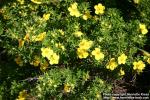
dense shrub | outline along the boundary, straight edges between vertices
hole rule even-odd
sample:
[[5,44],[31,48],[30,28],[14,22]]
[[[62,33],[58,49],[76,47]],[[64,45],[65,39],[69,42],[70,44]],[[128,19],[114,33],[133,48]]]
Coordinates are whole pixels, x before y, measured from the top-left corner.
[[[146,0],[112,0],[112,3],[107,0],[94,1],[86,0],[26,0],[17,0],[9,2],[9,1],[2,5],[0,12],[1,16],[0,31],[0,47],[6,50],[7,54],[13,62],[9,60],[10,63],[17,62],[14,68],[18,74],[14,80],[10,84],[10,98],[24,98],[24,97],[43,100],[48,99],[63,99],[61,98],[70,99],[97,99],[101,98],[101,93],[107,92],[111,93],[111,83],[116,79],[120,79],[127,73],[131,71],[135,74],[141,74],[148,63],[150,63],[149,53],[143,49],[148,40],[147,36],[150,25],[149,14],[150,13],[149,8],[150,3]],[[21,69],[26,69],[31,75],[19,75]],[[0,93],[0,98],[5,98],[3,92]],[[4,86],[0,87],[0,91],[4,90]],[[144,54],[137,54],[139,50]],[[122,3],[126,4],[124,6],[118,5]],[[33,69],[35,73],[31,73]],[[32,77],[34,78],[27,78]]]

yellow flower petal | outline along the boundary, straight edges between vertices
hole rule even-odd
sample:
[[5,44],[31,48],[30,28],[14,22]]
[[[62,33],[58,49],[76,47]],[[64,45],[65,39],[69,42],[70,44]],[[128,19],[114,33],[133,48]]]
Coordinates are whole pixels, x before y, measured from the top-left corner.
[[125,75],[125,73],[121,68],[120,73],[121,76]]
[[18,40],[19,44],[19,48],[23,47],[24,45],[24,40],[20,39]]
[[68,11],[69,11],[71,16],[79,17],[81,15],[77,8],[77,3],[76,2],[72,4],[71,5],[68,9]]
[[142,34],[144,35],[148,33],[148,31],[145,24],[139,24],[139,27]]
[[125,64],[126,62],[127,56],[125,54],[121,54],[118,58],[118,64]]
[[133,69],[137,71],[138,73],[141,72],[142,72],[142,71],[145,67],[145,66],[144,62],[140,60],[141,61],[135,62],[133,62]]
[[103,14],[105,9],[105,5],[104,7],[100,2],[99,4],[94,6],[95,12],[97,14]]
[[80,31],[78,31],[73,34],[77,37],[79,37],[84,34]]
[[47,21],[48,19],[49,21],[50,16],[49,12],[48,14],[43,14],[43,19]]
[[80,59],[85,58],[87,58],[89,54],[88,53],[85,49],[79,48],[77,50],[77,54]]
[[83,15],[83,19],[86,20],[89,18],[91,18],[90,12],[88,11]]
[[71,91],[71,86],[70,86],[67,84],[65,84],[64,87],[64,92],[68,93],[69,92]]
[[104,54],[101,52],[99,48],[94,48],[96,49],[92,51],[92,55],[96,57],[95,58],[96,60],[100,60],[104,58]]
[[39,0],[31,0],[33,3],[37,4],[41,4],[43,3]]
[[115,62],[115,58],[111,58],[109,62],[106,67],[108,69],[113,70],[119,65]]
[[32,41],[43,41],[44,37],[45,39],[46,33],[47,32],[42,32],[44,33],[40,33],[40,34],[36,36],[32,36]]
[[94,41],[89,41],[84,39],[79,43],[79,47],[83,49],[87,50],[92,46],[93,42]]
[[140,0],[133,0],[135,4],[139,4]]
[[148,64],[150,64],[150,58],[148,58],[147,61]]
[[19,95],[17,100],[25,100],[27,96],[27,92],[28,91],[24,90],[20,92],[19,91]]
[[52,51],[49,47],[47,48],[41,48],[42,54],[43,57],[47,57],[47,58],[53,54],[53,49]]
[[59,62],[59,55],[58,55],[55,53],[52,54],[52,55],[47,58],[50,60],[49,62],[51,65],[56,64],[60,63]]

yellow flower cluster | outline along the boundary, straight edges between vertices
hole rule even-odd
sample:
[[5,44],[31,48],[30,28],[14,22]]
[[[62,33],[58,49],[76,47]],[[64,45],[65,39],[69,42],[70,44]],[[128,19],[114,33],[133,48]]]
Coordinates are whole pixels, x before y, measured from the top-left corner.
[[111,58],[109,62],[106,67],[107,69],[114,70],[118,65],[115,60],[115,58]]
[[26,90],[22,90],[24,91],[19,92],[19,95],[17,99],[15,100],[26,100],[27,95],[27,91]]
[[139,27],[142,34],[144,34],[144,35],[148,33],[148,31],[145,24],[139,24]]
[[125,54],[121,54],[118,58],[118,64],[125,64],[126,62],[127,56]]
[[53,65],[54,64],[58,64],[59,62],[59,55],[56,54],[56,52],[55,54],[53,50],[48,47],[49,48],[41,48],[42,54],[42,56],[47,58],[48,59],[50,64]]
[[92,51],[92,55],[95,56],[95,59],[98,60],[104,59],[104,55],[100,50],[99,48],[94,48],[96,49]]
[[97,14],[103,14],[105,9],[105,5],[104,7],[100,2],[99,4],[94,6],[95,12]]
[[141,61],[135,62],[133,62],[133,66],[134,64],[133,69],[136,70],[139,74],[139,72],[143,72],[142,71],[145,67],[145,66],[144,62],[140,60]]
[[[127,57],[124,53],[122,54],[118,57],[118,64],[115,60],[115,58],[111,58],[109,62],[106,67],[107,69],[114,70],[118,65],[119,64],[125,64],[126,62]],[[123,74],[123,71],[122,70],[119,72]]]
[[[92,17],[93,16],[91,16],[89,11],[85,11],[85,13],[83,14],[80,14],[79,9],[78,11],[77,6],[78,4],[76,2],[72,4],[71,5],[68,9],[68,11],[69,11],[71,16],[80,17],[82,15],[82,17],[85,21],[86,20]],[[105,6],[103,6],[100,2],[99,4],[94,6],[95,12],[97,15],[100,14],[104,14]]]
[[38,4],[42,4],[41,0],[31,0],[33,3]]
[[47,32],[42,32],[44,33],[40,33],[40,34],[36,36],[32,36],[32,41],[43,41],[44,37],[45,39],[46,33]]
[[71,5],[68,9],[68,11],[69,11],[71,16],[79,17],[81,15],[78,9],[77,10],[77,6],[78,4],[76,2],[72,4]]
[[85,58],[87,58],[89,54],[87,51],[92,45],[93,43],[94,42],[83,39],[79,44],[79,48],[77,48],[77,54],[80,59]]

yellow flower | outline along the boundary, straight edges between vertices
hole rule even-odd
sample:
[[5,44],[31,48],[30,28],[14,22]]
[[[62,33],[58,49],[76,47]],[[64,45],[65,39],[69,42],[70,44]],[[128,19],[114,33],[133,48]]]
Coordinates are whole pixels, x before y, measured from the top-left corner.
[[148,64],[150,64],[150,58],[148,58],[147,61]]
[[45,63],[40,63],[40,69],[41,71],[45,71],[48,67],[49,65],[47,61],[43,62]]
[[78,31],[73,34],[77,37],[79,37],[84,34],[80,31]]
[[15,100],[25,100],[27,96],[27,92],[28,91],[24,90],[20,92],[19,93],[18,99]]
[[89,11],[85,12],[85,14],[83,15],[83,19],[86,20],[89,18],[91,18],[90,12]]
[[45,38],[46,34],[46,32],[42,32],[44,33],[40,33],[40,34],[36,36],[32,36],[32,40],[35,41],[41,41]]
[[24,40],[20,39],[18,40],[19,44],[19,48],[23,47],[24,45]]
[[24,0],[17,0],[20,4],[24,4]]
[[83,49],[87,50],[92,46],[93,42],[94,41],[89,41],[84,39],[79,43],[79,47]]
[[64,92],[68,93],[69,92],[71,91],[71,87],[65,84],[64,87]]
[[94,6],[95,12],[97,14],[103,14],[105,9],[105,5],[104,7],[100,2],[99,4]]
[[92,55],[94,55],[96,60],[100,60],[104,58],[104,54],[101,52],[99,48],[94,48],[96,49],[92,51]]
[[77,4],[78,5],[76,2],[70,5],[72,6],[68,8],[68,12],[69,11],[71,16],[79,17],[81,15],[77,8]]
[[31,0],[33,3],[38,4],[42,4],[41,0]]
[[80,59],[85,58],[87,58],[89,54],[88,53],[85,49],[79,48],[77,48],[77,54]]
[[20,65],[18,66],[23,66],[23,62],[20,56],[19,56],[16,58],[15,59],[16,64]]
[[145,24],[139,24],[140,30],[143,35],[148,33],[148,31]]
[[53,55],[53,50],[52,50],[49,48],[41,48],[42,54],[43,57],[47,57],[47,58],[52,55]]
[[139,4],[140,0],[133,0],[135,4]]
[[59,55],[58,55],[55,53],[52,54],[52,55],[47,58],[50,60],[49,62],[51,65],[56,64],[60,63],[59,62]]
[[125,73],[121,68],[120,73],[121,76],[125,75]]
[[142,71],[145,67],[145,66],[144,62],[140,60],[141,61],[135,62],[133,62],[133,66],[134,64],[133,69],[136,70],[138,71],[136,72],[142,72]]
[[118,58],[118,64],[125,64],[126,62],[127,56],[125,54],[121,54]]
[[50,14],[49,13],[47,14],[43,14],[43,18],[45,21],[49,20]]
[[111,58],[109,62],[106,67],[108,69],[113,70],[119,65],[115,62],[115,58]]
[[71,92],[71,91],[74,87],[74,85],[73,84],[69,85],[68,83],[66,84],[64,84],[64,92],[67,93]]

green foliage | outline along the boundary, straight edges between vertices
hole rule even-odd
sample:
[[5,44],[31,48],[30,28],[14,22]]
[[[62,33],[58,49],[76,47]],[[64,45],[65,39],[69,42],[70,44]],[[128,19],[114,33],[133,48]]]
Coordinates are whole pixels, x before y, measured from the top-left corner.
[[[147,35],[150,27],[150,19],[149,17],[150,13],[149,9],[150,3],[146,0],[120,0],[122,1],[114,0],[100,0],[100,2],[96,1],[86,0],[15,0],[6,2],[0,7],[0,48],[7,52],[8,60],[9,64],[0,64],[0,76],[2,85],[0,85],[0,98],[8,97],[3,95],[7,93],[9,99],[21,98],[23,93],[27,90],[28,98],[34,98],[43,100],[47,99],[63,99],[61,98],[70,99],[93,99],[95,100],[101,98],[101,93],[107,92],[111,92],[112,86],[112,82],[116,79],[120,79],[125,74],[132,70],[135,75],[140,69],[141,73],[145,67],[144,61],[145,63],[149,57],[145,57],[137,52],[142,51],[143,47],[149,42]],[[8,75],[3,74],[7,71]],[[6,91],[8,87],[10,90]],[[142,61],[139,64],[138,61]],[[124,4],[124,6],[120,5]]]
[[31,95],[35,97],[38,99],[53,99],[51,98],[59,99],[63,98],[70,99],[84,99],[82,98],[92,99],[101,98],[96,96],[101,96],[100,92],[101,93],[106,93],[111,91],[111,86],[103,81],[103,80],[97,77],[95,79],[91,79],[89,76],[88,72],[82,71],[80,70],[76,71],[72,71],[68,69],[53,69],[49,71],[42,76],[39,77],[39,81],[35,88],[31,93],[33,94]]

